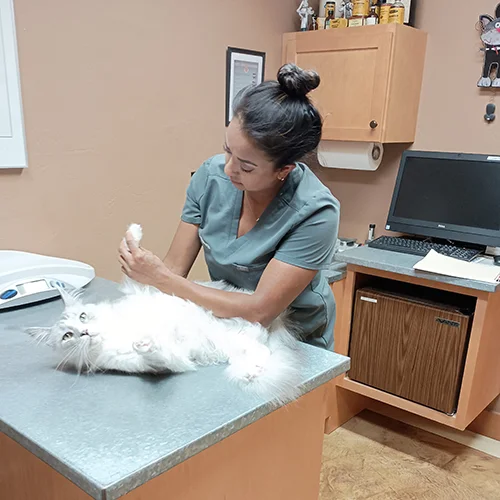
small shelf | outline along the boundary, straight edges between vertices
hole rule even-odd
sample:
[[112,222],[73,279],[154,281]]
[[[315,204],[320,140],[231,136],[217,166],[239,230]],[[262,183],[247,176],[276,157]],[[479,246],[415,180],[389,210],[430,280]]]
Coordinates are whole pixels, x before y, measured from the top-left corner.
[[467,426],[461,425],[457,420],[456,415],[450,416],[444,414],[438,411],[432,409],[396,396],[366,385],[353,381],[346,376],[339,381],[338,385],[350,391],[390,405],[412,413],[463,431]]

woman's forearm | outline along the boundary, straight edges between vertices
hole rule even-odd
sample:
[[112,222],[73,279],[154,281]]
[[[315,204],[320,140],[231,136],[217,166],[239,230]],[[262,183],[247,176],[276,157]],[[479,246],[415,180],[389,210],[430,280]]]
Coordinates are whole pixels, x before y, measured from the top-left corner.
[[162,291],[193,302],[206,309],[212,311],[215,316],[222,318],[240,317],[248,321],[261,323],[265,326],[269,326],[264,323],[270,323],[262,314],[257,300],[254,295],[240,292],[230,292],[209,287],[194,283],[178,275],[170,275],[164,278],[167,281],[160,281],[157,287]]
[[198,255],[201,248],[201,244],[198,235],[198,226],[186,223],[181,221],[178,227],[168,252],[163,261],[166,266],[175,274],[182,277],[187,277]]

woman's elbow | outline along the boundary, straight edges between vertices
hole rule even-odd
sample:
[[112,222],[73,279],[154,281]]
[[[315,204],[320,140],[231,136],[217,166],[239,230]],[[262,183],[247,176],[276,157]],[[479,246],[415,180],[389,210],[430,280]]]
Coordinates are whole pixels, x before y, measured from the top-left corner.
[[260,323],[263,327],[268,328],[277,316],[274,313],[261,306],[257,304],[255,306],[251,307],[246,311],[245,318],[249,321],[253,323]]

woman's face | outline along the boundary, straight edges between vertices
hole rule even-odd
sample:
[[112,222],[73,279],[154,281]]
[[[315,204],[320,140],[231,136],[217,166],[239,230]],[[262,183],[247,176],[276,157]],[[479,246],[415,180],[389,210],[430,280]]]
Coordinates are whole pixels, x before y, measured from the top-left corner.
[[227,129],[224,147],[226,154],[226,162],[224,171],[237,189],[252,192],[262,192],[275,190],[278,186],[282,184],[281,178],[285,178],[294,167],[294,165],[285,166],[281,169],[277,170],[272,161],[248,139],[244,132],[241,130],[240,121],[235,117],[231,122]]

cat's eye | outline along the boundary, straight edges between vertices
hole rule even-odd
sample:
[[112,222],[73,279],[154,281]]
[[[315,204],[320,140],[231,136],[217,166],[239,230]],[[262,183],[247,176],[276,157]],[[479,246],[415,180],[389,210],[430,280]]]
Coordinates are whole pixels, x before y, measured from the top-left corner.
[[62,340],[64,341],[68,340],[73,337],[73,333],[71,332],[67,332],[63,335]]
[[500,22],[498,22],[495,24],[495,28],[498,28],[496,29],[500,28]]
[[86,313],[84,311],[79,317],[79,318],[82,323],[86,323],[88,321],[88,317]]

